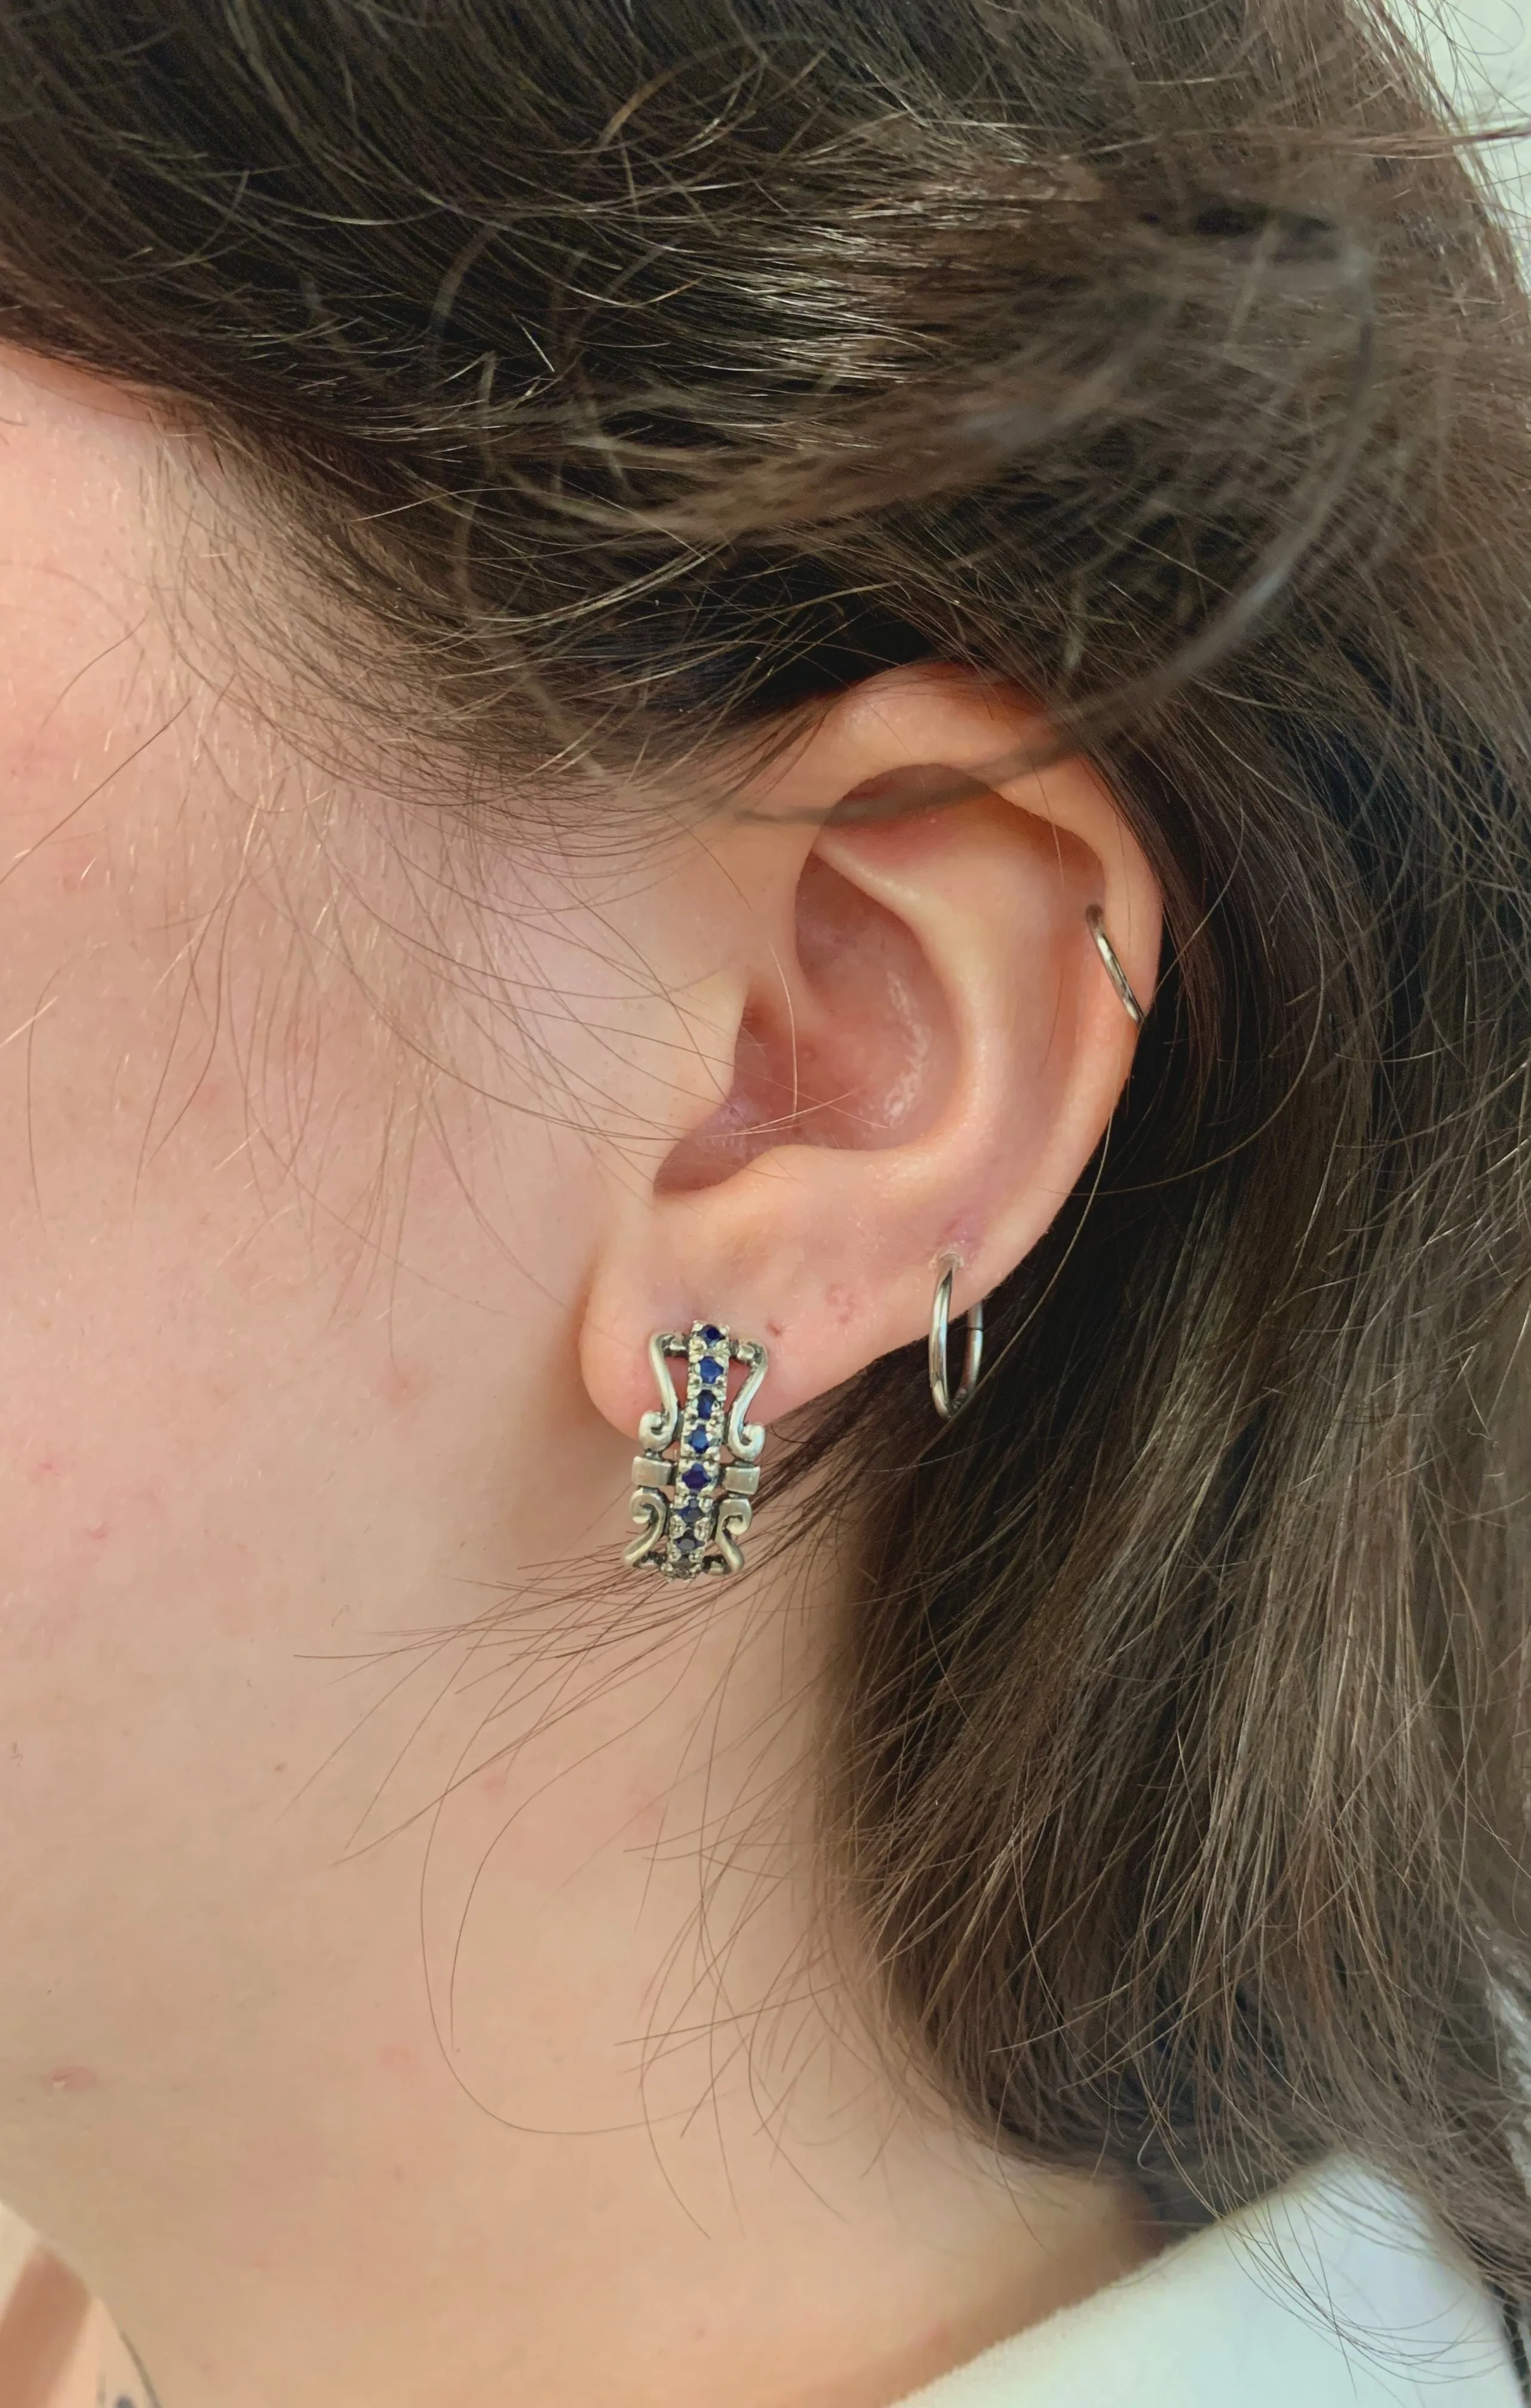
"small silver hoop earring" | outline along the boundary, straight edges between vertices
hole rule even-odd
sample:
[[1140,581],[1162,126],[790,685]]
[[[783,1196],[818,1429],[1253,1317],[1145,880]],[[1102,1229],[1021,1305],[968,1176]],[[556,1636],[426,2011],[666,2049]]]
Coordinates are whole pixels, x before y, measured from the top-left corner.
[[[634,1460],[631,1518],[640,1534],[623,1552],[628,1565],[651,1569],[671,1579],[690,1579],[703,1572],[721,1574],[743,1570],[742,1541],[751,1526],[766,1430],[744,1418],[767,1374],[768,1354],[764,1344],[735,1338],[718,1323],[698,1321],[687,1333],[655,1332],[647,1349],[659,1397],[658,1406],[642,1416],[637,1436],[643,1450]],[[671,1357],[684,1357],[686,1367],[685,1396],[678,1396],[670,1367]],[[730,1363],[742,1367],[745,1376],[730,1399],[729,1390]]]
[[1142,1027],[1145,1014],[1105,927],[1103,911],[1100,906],[1092,904],[1087,908],[1085,917],[1098,952],[1119,997],[1134,1026]]
[[929,1372],[932,1398],[940,1417],[950,1423],[971,1398],[978,1380],[984,1340],[984,1307],[981,1299],[969,1308],[966,1317],[966,1340],[961,1378],[955,1395],[949,1390],[947,1370],[949,1311],[957,1264],[948,1260],[935,1288],[929,1344]]

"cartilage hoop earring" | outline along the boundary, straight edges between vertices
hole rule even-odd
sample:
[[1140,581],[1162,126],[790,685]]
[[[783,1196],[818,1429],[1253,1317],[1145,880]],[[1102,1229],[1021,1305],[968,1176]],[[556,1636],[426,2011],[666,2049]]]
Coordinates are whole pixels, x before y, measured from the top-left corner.
[[1099,905],[1092,904],[1087,908],[1085,917],[1095,945],[1117,994],[1134,1026],[1142,1027],[1146,1015],[1105,927],[1103,910]]
[[[647,1349],[660,1400],[638,1424],[642,1453],[634,1459],[631,1515],[640,1534],[624,1551],[628,1565],[651,1569],[672,1580],[743,1570],[742,1542],[750,1526],[766,1433],[764,1426],[745,1419],[769,1369],[766,1346],[731,1336],[727,1327],[710,1321],[693,1323],[688,1334],[656,1332]],[[677,1394],[671,1359],[684,1358],[686,1368],[684,1398]],[[737,1365],[744,1376],[729,1399],[730,1371]]]
[[952,1422],[971,1398],[978,1380],[984,1342],[984,1311],[982,1299],[973,1304],[966,1316],[966,1338],[962,1373],[955,1395],[948,1384],[948,1329],[951,1297],[957,1263],[948,1261],[935,1287],[929,1346],[929,1370],[932,1399],[942,1419]]

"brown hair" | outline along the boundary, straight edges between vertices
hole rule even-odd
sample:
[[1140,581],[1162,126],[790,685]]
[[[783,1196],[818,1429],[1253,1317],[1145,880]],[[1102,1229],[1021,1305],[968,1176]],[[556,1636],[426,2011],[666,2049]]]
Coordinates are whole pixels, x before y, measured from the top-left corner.
[[628,770],[709,754],[887,664],[938,655],[1015,678],[1104,763],[1165,885],[1170,941],[1127,1103],[1079,1196],[992,1306],[994,1368],[957,1431],[934,1433],[915,1359],[874,1365],[820,1442],[880,1504],[837,1687],[828,1832],[906,2029],[963,2109],[1035,2158],[1131,2167],[1190,2213],[1245,2198],[1336,2144],[1352,2146],[1416,2188],[1518,2300],[1531,2300],[1517,2042],[1531,1995],[1521,1874],[1527,1845],[1521,1335],[1531,1297],[1530,442],[1527,327],[1509,244],[1397,19],[1369,0],[43,0],[0,14],[0,330],[188,405],[322,580],[345,670],[506,792],[535,758]]

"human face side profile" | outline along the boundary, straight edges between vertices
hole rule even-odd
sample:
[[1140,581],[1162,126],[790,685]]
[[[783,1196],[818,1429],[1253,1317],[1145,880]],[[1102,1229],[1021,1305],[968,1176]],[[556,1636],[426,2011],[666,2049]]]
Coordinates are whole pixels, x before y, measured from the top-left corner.
[[0,1919],[0,2187],[110,2301],[169,2401],[223,2408],[528,2400],[872,2403],[1134,2260],[1148,2243],[1137,2204],[1118,2186],[1004,2168],[867,2042],[854,1978],[824,1934],[812,1863],[817,1697],[845,1564],[781,1549],[696,1612],[617,1574],[650,1328],[724,1306],[773,1349],[762,1412],[787,1419],[922,1326],[940,1247],[963,1254],[959,1312],[1034,1240],[1096,1142],[1131,1061],[1131,1035],[1082,920],[1101,896],[1136,986],[1150,991],[1159,934],[1154,886],[1101,784],[1076,763],[945,810],[825,824],[842,796],[1015,750],[1025,707],[951,675],[894,677],[845,700],[732,811],[566,827],[532,796],[488,845],[281,721],[254,639],[223,621],[211,466],[130,394],[10,353],[3,365],[0,1209],[7,1268],[1,1807],[10,1877]]

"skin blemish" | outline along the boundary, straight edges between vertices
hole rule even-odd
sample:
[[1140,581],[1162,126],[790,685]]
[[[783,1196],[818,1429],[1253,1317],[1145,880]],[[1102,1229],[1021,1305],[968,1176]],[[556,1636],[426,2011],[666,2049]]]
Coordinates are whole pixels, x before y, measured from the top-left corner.
[[390,1363],[377,1382],[376,1392],[382,1401],[393,1408],[400,1408],[412,1402],[422,1394],[426,1385],[424,1375],[397,1363]]
[[65,2064],[54,2068],[46,2075],[45,2086],[53,2093],[74,2095],[91,2092],[99,2087],[100,2077],[93,2068],[80,2064]]
[[36,1483],[42,1483],[62,1476],[67,1469],[67,1459],[61,1452],[50,1451],[38,1456],[28,1469],[28,1477]]
[[664,1835],[669,1801],[667,1792],[655,1790],[648,1783],[631,1784],[628,1793],[629,1811],[623,1828],[623,1836],[628,1845],[640,1848],[657,1844]]
[[84,1536],[92,1541],[98,1544],[104,1541],[109,1534],[109,1523],[100,1523],[85,1526]]
[[827,1312],[841,1328],[848,1327],[854,1319],[856,1311],[855,1294],[850,1285],[836,1282],[826,1288],[825,1302]]
[[399,2074],[412,2074],[419,2071],[418,2052],[412,2045],[401,2042],[387,2042],[381,2045],[378,2051],[379,2063],[385,2071]]
[[942,1233],[932,1258],[932,1267],[953,1257],[960,1267],[977,1251],[982,1236],[981,1225],[974,1215],[966,1212],[948,1223]]
[[93,874],[97,867],[97,860],[94,857],[79,866],[66,868],[59,872],[58,890],[65,895],[73,895],[86,890],[96,882]]

